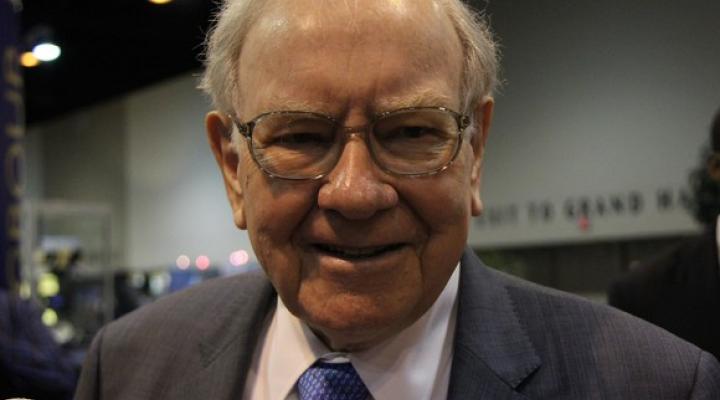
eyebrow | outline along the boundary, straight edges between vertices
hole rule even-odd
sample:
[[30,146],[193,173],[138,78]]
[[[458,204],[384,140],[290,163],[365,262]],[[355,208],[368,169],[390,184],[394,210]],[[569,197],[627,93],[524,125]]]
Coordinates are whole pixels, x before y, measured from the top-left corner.
[[385,98],[376,102],[373,112],[380,113],[404,108],[417,107],[444,107],[454,109],[453,105],[454,101],[451,97],[438,94],[430,90],[426,91],[420,92],[407,96],[401,96]]
[[320,102],[315,101],[311,102],[305,100],[288,98],[280,96],[276,96],[271,102],[273,106],[262,111],[263,113],[267,112],[286,111],[317,112],[315,113],[327,113],[327,108],[330,103]]
[[[434,90],[424,90],[409,95],[389,96],[376,100],[370,106],[370,112],[374,114],[379,114],[400,109],[415,107],[444,107],[460,112],[454,109],[455,100],[451,97],[437,94]],[[277,95],[272,98],[273,107],[267,109],[263,109],[261,113],[280,111],[290,111],[311,112],[329,115],[333,115],[332,110],[333,105],[337,106],[337,103],[321,101],[309,101],[301,99],[289,98],[281,95]],[[247,117],[254,118],[255,114]]]

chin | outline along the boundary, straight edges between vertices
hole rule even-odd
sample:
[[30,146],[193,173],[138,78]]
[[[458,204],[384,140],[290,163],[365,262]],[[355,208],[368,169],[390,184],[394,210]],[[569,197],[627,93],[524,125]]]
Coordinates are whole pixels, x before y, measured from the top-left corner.
[[301,319],[305,320],[312,329],[332,350],[353,351],[362,350],[378,343],[405,328],[413,320],[414,310],[409,306],[414,303],[402,302],[391,305],[383,302],[377,302],[377,298],[343,294],[328,298],[316,305],[309,305],[303,307]]

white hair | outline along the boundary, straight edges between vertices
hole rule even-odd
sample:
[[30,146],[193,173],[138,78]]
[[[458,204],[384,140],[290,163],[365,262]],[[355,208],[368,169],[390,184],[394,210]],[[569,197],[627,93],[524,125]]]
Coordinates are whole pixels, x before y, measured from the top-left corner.
[[[214,107],[222,112],[233,113],[233,95],[239,92],[237,76],[239,58],[243,44],[250,29],[261,15],[267,0],[225,0],[215,18],[215,22],[206,39],[205,60],[205,68],[199,88],[211,97]],[[443,5],[453,25],[461,43],[464,57],[462,95],[463,112],[467,112],[484,97],[492,94],[498,83],[498,70],[499,58],[498,49],[484,15],[473,11],[460,0],[437,0]]]

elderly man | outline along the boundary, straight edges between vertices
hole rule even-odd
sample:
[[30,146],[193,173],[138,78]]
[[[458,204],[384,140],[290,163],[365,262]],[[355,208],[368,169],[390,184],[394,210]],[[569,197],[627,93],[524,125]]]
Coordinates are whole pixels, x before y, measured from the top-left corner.
[[620,312],[490,271],[465,247],[470,217],[481,213],[480,185],[484,147],[492,113],[496,66],[495,48],[487,28],[459,0],[397,0],[329,1],[235,0],[226,3],[210,38],[203,87],[210,93],[217,109],[206,117],[208,137],[222,173],[236,226],[247,231],[264,272],[216,280],[166,298],[106,327],[96,338],[85,365],[77,398],[126,399],[498,399],[547,398],[705,399],[720,397],[720,367],[711,356],[667,333]]

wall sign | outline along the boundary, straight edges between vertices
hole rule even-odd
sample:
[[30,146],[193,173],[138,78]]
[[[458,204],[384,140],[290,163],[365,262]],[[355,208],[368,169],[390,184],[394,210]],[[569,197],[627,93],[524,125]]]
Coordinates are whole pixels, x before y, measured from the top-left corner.
[[697,231],[698,227],[691,217],[692,195],[687,187],[660,187],[653,190],[630,190],[607,193],[570,195],[502,203],[486,204],[482,216],[473,219],[469,242],[474,246],[482,248],[530,245],[557,242],[569,242],[593,240],[611,240],[645,236],[689,233]]

